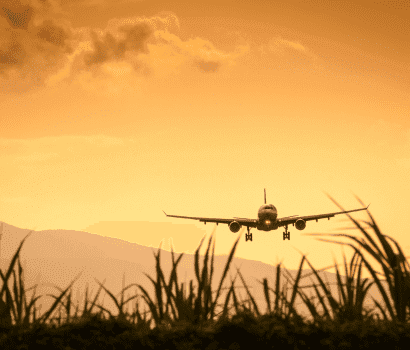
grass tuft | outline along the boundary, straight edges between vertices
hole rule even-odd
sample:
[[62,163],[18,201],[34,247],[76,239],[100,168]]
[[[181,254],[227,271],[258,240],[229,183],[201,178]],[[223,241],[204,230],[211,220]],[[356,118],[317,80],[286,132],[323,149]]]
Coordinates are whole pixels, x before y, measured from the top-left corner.
[[[0,271],[3,284],[0,290],[0,345],[11,344],[16,334],[25,339],[43,334],[42,345],[51,344],[46,340],[53,336],[64,344],[72,339],[74,348],[107,341],[107,336],[125,342],[139,334],[148,334],[153,331],[160,332],[162,338],[167,334],[186,334],[187,329],[195,330],[212,341],[210,334],[232,330],[238,344],[253,337],[276,337],[277,345],[286,338],[289,331],[299,332],[302,343],[307,344],[309,335],[327,330],[341,333],[347,326],[356,331],[363,328],[373,330],[375,326],[385,329],[407,329],[410,304],[410,279],[407,261],[397,242],[390,237],[382,234],[371,214],[367,211],[371,221],[364,221],[375,233],[381,248],[359,222],[346,214],[368,241],[344,234],[331,234],[350,238],[359,244],[360,248],[347,243],[318,239],[327,242],[350,245],[355,251],[349,267],[344,256],[345,277],[344,281],[335,262],[337,278],[339,301],[332,296],[330,290],[303,254],[296,278],[284,276],[293,283],[291,297],[288,301],[286,284],[280,291],[281,263],[277,265],[275,290],[270,288],[266,277],[261,281],[268,310],[266,314],[261,313],[239,269],[229,288],[228,293],[222,303],[218,303],[222,286],[242,233],[238,236],[232,248],[216,292],[211,290],[215,245],[214,240],[210,264],[208,268],[209,253],[214,232],[209,240],[201,271],[199,261],[199,251],[205,238],[201,242],[195,253],[195,275],[198,282],[196,288],[190,280],[188,296],[184,284],[179,285],[176,269],[184,253],[175,260],[173,248],[171,250],[173,267],[167,283],[160,266],[161,245],[154,257],[156,261],[156,280],[145,274],[154,285],[155,294],[152,298],[140,284],[131,284],[122,290],[120,301],[96,279],[100,289],[89,307],[88,286],[81,316],[78,304],[72,316],[71,287],[81,272],[65,290],[59,288],[60,296],[51,295],[55,300],[51,307],[39,318],[34,303],[41,297],[32,297],[27,305],[26,292],[37,285],[25,291],[19,255],[23,244],[33,230],[22,240],[6,272]],[[302,290],[311,286],[299,287],[301,277],[303,264],[305,259],[319,283],[313,285],[316,296],[308,298]],[[364,307],[364,301],[370,286],[375,283],[383,297],[384,305],[371,298],[376,306],[370,309]],[[113,299],[118,309],[118,314],[114,315],[101,305],[96,305],[96,301],[102,289]],[[312,317],[312,321],[302,317],[295,308],[296,295],[301,297]],[[237,299],[235,282],[238,274],[249,298],[243,301]],[[374,271],[359,248],[364,249],[381,265],[384,274]],[[89,334],[97,330],[105,340],[87,339],[78,340],[80,330]],[[138,287],[141,293],[124,300],[124,292],[132,286]],[[124,307],[132,299],[137,299],[132,314],[125,312]],[[361,278],[363,265],[373,276],[373,281]],[[139,300],[140,295],[149,309],[140,313]],[[389,284],[385,291],[377,275],[383,275]],[[150,347],[158,344],[150,338],[149,343],[140,346]],[[13,287],[9,289],[8,281],[13,273]],[[373,313],[376,308],[382,313],[383,319]],[[387,238],[396,246],[398,253],[394,252]],[[199,344],[197,338],[189,344],[194,347]],[[327,195],[339,208],[344,210],[333,198]],[[214,338],[211,348],[219,346]],[[222,307],[222,311],[216,312],[216,306]],[[18,278],[14,270],[17,262]],[[324,312],[317,311],[320,304]],[[356,196],[359,202],[364,206],[363,202]],[[62,317],[62,307],[66,316]]]

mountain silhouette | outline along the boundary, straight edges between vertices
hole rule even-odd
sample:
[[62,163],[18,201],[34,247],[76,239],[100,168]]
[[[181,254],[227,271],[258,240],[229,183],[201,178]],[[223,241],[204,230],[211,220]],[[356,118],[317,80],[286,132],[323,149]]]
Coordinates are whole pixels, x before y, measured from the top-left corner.
[[[106,237],[86,232],[70,230],[45,230],[41,231],[33,231],[24,243],[20,252],[20,259],[23,269],[25,291],[38,283],[35,296],[43,295],[36,303],[38,314],[43,315],[56,300],[47,294],[59,295],[61,290],[66,289],[72,281],[82,273],[72,286],[72,303],[74,307],[70,314],[74,314],[75,307],[79,302],[79,314],[81,314],[84,304],[85,293],[88,285],[88,299],[92,301],[100,287],[94,279],[99,281],[120,301],[120,293],[123,288],[133,283],[138,283],[146,289],[151,299],[155,302],[154,286],[144,272],[156,281],[156,263],[153,252],[157,254],[158,248],[132,243],[116,238]],[[222,287],[229,287],[237,272],[235,266],[239,268],[261,312],[265,312],[267,307],[262,284],[258,282],[267,277],[270,289],[275,290],[276,274],[276,266],[257,261],[234,257]],[[0,247],[0,267],[4,274],[20,243],[31,230],[19,228],[0,221],[2,228]],[[198,284],[194,270],[195,254],[184,254],[177,268],[178,286],[183,282],[187,286],[192,279],[196,291]],[[230,251],[223,255],[214,255],[214,271],[212,279],[212,290],[217,291]],[[161,249],[160,264],[166,282],[168,285],[172,264],[171,252]],[[329,282],[332,295],[339,302],[336,274],[325,271],[318,272],[325,284]],[[102,305],[114,315],[118,315],[118,310],[113,301],[102,288],[96,303]],[[364,305],[370,307],[374,306],[371,296],[384,306],[384,303],[375,283],[367,293]],[[246,291],[238,274],[235,284],[237,296],[242,300],[247,299]],[[305,317],[312,318],[301,298],[296,296],[296,309]],[[290,300],[292,283],[287,281],[284,274],[285,269],[282,264],[280,282],[281,290],[287,283],[288,295],[287,299]],[[299,283],[300,287],[319,283],[313,274],[309,277],[303,278]],[[136,298],[125,305],[124,311],[131,313],[135,308]],[[136,293],[137,289],[134,285],[124,293],[124,300]],[[223,305],[228,290],[222,290],[217,303]],[[316,295],[313,287],[303,288],[308,297]],[[140,312],[149,309],[144,300],[140,297]],[[27,304],[33,295],[34,287],[26,294]],[[295,280],[298,271],[286,269]],[[200,274],[202,269],[204,256],[200,255],[199,264]],[[201,248],[204,252],[209,242],[206,237]],[[311,269],[303,269],[302,275],[311,274]],[[7,281],[12,291],[13,276]],[[270,296],[272,306],[274,302],[274,295],[271,291]],[[59,312],[54,312],[52,317],[57,317]],[[180,254],[174,253],[176,261]],[[320,304],[316,297],[315,305]],[[223,308],[216,308],[217,313]],[[122,283],[125,273],[125,284]],[[137,294],[142,295],[140,288]],[[165,291],[162,297],[166,300]],[[98,307],[92,310],[98,312]],[[323,294],[321,287],[318,291]],[[209,269],[211,257],[208,262]],[[324,310],[319,306],[318,310]],[[377,311],[381,318],[381,313]]]

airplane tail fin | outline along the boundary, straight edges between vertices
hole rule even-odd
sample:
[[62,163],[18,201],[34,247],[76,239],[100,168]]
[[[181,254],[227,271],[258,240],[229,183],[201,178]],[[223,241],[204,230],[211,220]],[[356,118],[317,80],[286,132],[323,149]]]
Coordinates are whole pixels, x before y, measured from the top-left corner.
[[266,205],[266,187],[264,190],[264,201]]

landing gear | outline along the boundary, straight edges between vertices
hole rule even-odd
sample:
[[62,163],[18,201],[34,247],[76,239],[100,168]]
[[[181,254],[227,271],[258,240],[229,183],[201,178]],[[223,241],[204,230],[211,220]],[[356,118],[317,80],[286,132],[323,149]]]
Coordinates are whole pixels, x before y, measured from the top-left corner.
[[285,232],[283,232],[283,239],[284,241],[287,237],[288,240],[290,240],[290,232],[288,230],[288,225],[285,225]]
[[250,228],[251,227],[247,226],[247,230],[248,232],[245,236],[247,242],[248,240],[252,241],[252,233],[250,233]]

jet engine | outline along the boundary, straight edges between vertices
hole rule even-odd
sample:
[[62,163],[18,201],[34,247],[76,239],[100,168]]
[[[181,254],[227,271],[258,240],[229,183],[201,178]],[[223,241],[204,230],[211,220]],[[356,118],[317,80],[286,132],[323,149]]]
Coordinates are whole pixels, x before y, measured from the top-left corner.
[[302,219],[298,219],[295,223],[295,227],[299,230],[304,230],[306,226],[306,222]]
[[229,229],[233,232],[235,233],[239,231],[241,227],[241,226],[238,222],[234,221],[232,221],[229,225]]

